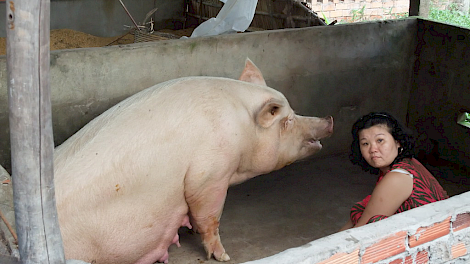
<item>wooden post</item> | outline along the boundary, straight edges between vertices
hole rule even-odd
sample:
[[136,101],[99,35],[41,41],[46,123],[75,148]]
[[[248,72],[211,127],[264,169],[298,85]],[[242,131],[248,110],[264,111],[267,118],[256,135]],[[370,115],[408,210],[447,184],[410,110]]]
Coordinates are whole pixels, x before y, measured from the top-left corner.
[[6,2],[7,46],[7,61],[9,101],[9,115],[12,158],[12,179],[14,196],[15,218],[21,263],[65,263],[61,236],[58,223],[55,201],[55,193],[53,181],[53,141],[50,96],[49,78],[50,56],[50,0],[10,0]]
[[462,0],[462,8],[461,10],[463,14],[467,16],[468,14],[469,16],[470,6],[470,0]]
[[419,9],[419,16],[424,18],[428,19],[429,17],[431,6],[431,0],[420,0]]
[[409,16],[418,16],[419,14],[420,0],[410,0],[409,11]]

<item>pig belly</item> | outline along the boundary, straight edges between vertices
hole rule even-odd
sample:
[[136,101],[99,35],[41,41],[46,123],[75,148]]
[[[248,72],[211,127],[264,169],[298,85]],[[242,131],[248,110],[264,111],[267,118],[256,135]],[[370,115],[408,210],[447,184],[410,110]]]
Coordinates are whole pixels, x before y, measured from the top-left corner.
[[174,243],[179,245],[178,234],[178,229],[182,226],[190,227],[188,215],[188,207],[184,199],[183,193],[174,196],[171,202],[167,197],[163,198],[147,193],[141,195],[129,195],[125,198],[117,198],[102,204],[89,207],[82,206],[77,208],[77,203],[70,202],[64,207],[60,207],[59,221],[61,225],[61,230],[64,241],[65,254],[67,259],[78,259],[97,264],[119,263],[125,264],[137,263],[148,264],[168,261],[168,247]]

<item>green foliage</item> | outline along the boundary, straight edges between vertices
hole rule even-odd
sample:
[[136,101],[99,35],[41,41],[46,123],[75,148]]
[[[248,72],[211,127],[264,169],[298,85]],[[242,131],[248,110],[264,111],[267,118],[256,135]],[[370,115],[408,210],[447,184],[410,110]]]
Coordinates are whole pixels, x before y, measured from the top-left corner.
[[454,4],[452,4],[448,6],[446,10],[440,10],[436,8],[432,7],[430,11],[429,18],[431,20],[450,24],[463,27],[470,28],[470,15],[468,14],[464,14],[460,11],[458,10],[458,6]]
[[328,25],[330,24],[329,20],[327,18],[323,12],[322,11],[322,15],[325,23]]
[[409,16],[409,13],[407,12],[402,13],[398,13],[392,14],[390,10],[390,13],[391,19],[398,19],[405,18]]
[[[463,27],[470,28],[470,14],[464,14],[459,10],[458,5],[454,4],[450,4],[445,10],[441,10],[435,7],[432,7],[428,19],[433,20],[439,22],[450,24]],[[372,20],[365,17],[365,6],[361,6],[363,8],[351,10],[352,15],[352,19],[349,21],[340,21],[339,23],[359,22],[364,21],[368,21]],[[392,14],[392,8],[385,10],[384,14],[388,16],[392,19],[397,19],[404,18],[408,17],[408,13],[400,13]]]
[[[346,23],[351,22],[351,23],[355,22],[368,21],[373,21],[378,19],[368,19],[365,15],[365,5],[359,9],[355,9],[351,10],[352,16],[351,20],[349,21],[343,21],[341,22]],[[397,13],[393,14],[392,12],[392,8],[387,8],[389,9],[384,8],[384,15],[386,15],[391,19],[397,19],[404,18],[408,17],[408,12],[402,13]]]
[[357,10],[351,10],[352,14],[353,14],[352,21],[352,22],[365,21],[366,19],[364,18],[365,4],[361,9]]

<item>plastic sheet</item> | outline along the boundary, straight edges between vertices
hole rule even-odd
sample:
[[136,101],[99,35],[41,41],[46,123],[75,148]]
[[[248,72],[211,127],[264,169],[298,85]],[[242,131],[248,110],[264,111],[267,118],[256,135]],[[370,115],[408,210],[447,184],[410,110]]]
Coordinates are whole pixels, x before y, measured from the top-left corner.
[[244,32],[250,25],[253,19],[258,0],[221,0],[224,4],[224,5],[215,18],[211,18],[197,26],[190,37],[208,36],[240,32]]
[[470,114],[466,112],[465,112],[461,114],[460,114],[457,120],[457,123],[468,128],[470,128]]

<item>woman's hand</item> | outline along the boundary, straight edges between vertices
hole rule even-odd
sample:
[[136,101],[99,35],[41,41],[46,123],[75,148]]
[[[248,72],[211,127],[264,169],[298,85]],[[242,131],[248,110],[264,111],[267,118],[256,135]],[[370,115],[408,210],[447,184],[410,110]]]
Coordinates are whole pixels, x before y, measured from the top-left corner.
[[376,215],[381,215],[390,216],[394,214],[402,204],[404,202],[408,199],[412,192],[413,188],[413,180],[409,175],[398,172],[388,172],[376,186],[371,196],[370,200],[357,224],[353,227],[358,227],[367,224],[370,218]]

